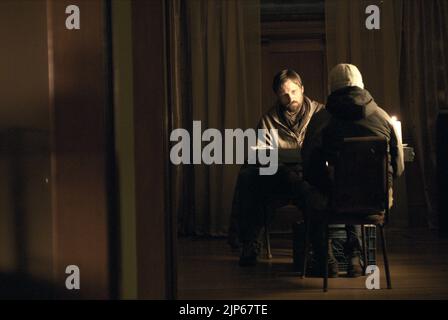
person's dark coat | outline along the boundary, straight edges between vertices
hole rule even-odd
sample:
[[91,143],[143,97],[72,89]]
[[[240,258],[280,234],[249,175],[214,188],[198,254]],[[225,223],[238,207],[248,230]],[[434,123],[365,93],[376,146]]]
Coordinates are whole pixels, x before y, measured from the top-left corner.
[[337,145],[346,137],[379,136],[386,138],[390,148],[389,181],[391,186],[393,178],[400,176],[404,170],[403,153],[402,145],[397,136],[389,116],[385,111],[378,106],[368,91],[357,87],[346,87],[332,93],[329,97],[325,108],[315,115],[309,124],[302,151],[302,156],[304,163],[304,178],[314,185],[320,188],[322,192],[327,192],[330,185],[325,168],[325,160],[323,156],[327,157],[336,151]]

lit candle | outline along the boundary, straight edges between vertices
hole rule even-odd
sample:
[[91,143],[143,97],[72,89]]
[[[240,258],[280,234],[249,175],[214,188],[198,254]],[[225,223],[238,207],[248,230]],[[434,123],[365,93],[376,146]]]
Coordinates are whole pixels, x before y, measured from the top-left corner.
[[402,143],[402,133],[401,122],[397,120],[397,118],[396,116],[392,116],[391,118],[394,129],[398,139],[399,139],[400,143]]

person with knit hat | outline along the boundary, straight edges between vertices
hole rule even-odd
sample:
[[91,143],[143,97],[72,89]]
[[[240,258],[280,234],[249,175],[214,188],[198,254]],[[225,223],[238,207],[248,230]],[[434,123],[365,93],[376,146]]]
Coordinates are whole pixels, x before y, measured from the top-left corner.
[[331,93],[344,88],[349,87],[356,87],[360,89],[364,89],[364,85],[362,76],[358,68],[355,65],[342,63],[335,66],[331,71],[329,75],[329,89]]
[[[327,99],[326,106],[311,119],[303,145],[302,152],[302,157],[304,164],[304,176],[307,181],[318,188],[324,194],[328,193],[330,184],[325,169],[321,164],[326,162],[318,158],[335,150],[338,141],[346,137],[378,136],[385,137],[389,143],[390,153],[389,173],[388,178],[391,187],[393,179],[401,175],[404,169],[403,162],[403,147],[394,129],[390,116],[381,108],[377,104],[369,92],[365,89],[361,73],[357,67],[351,64],[342,63],[337,65],[329,72],[329,88],[330,94]],[[350,225],[346,225],[347,236],[346,249],[346,257],[348,254],[348,276],[356,277],[362,274],[360,263],[360,228]],[[324,248],[326,244],[321,242],[323,231],[323,226],[317,222],[314,226],[313,246]],[[334,260],[334,256],[329,245],[329,261],[322,261],[320,265],[324,266],[328,262],[329,270],[329,275],[337,276],[337,265]],[[317,250],[321,257],[326,253]],[[389,189],[390,198],[392,201],[392,193]]]

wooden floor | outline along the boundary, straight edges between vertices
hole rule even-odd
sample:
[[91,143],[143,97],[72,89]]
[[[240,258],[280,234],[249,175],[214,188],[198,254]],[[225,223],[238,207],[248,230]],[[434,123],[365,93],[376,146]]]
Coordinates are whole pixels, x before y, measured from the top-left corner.
[[387,290],[381,251],[377,252],[378,262],[381,272],[381,290],[366,290],[364,277],[353,279],[345,278],[329,279],[329,293],[322,292],[322,278],[301,279],[292,273],[292,254],[291,241],[282,237],[272,238],[273,259],[261,261],[256,267],[242,268],[238,266],[239,252],[232,252],[225,239],[180,239],[178,246],[178,299],[270,299],[274,300],[305,299],[448,299],[448,240],[439,238],[427,230],[387,230],[386,237],[388,244],[393,289]]

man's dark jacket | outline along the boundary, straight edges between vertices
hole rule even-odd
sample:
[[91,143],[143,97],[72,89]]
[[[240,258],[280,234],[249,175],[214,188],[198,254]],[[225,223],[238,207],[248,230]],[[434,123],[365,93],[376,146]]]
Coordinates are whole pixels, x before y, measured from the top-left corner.
[[[304,138],[306,135],[308,125],[310,121],[318,112],[324,108],[322,104],[312,100],[304,95],[304,103],[303,107],[305,112],[301,115],[297,126],[294,130],[289,127],[284,117],[284,109],[278,104],[269,109],[261,118],[256,129],[278,130],[278,149],[295,149],[300,150],[303,144]],[[230,219],[229,234],[229,243],[233,246],[237,246],[238,243],[237,236],[239,225],[238,219],[242,219],[245,215],[242,209],[242,202],[246,201],[250,198],[248,194],[251,190],[243,190],[240,186],[240,180],[242,173],[251,169],[251,166],[244,165],[241,169],[235,188],[232,206],[232,211]]]
[[277,103],[277,104],[269,109],[261,118],[256,129],[263,129],[270,130],[274,129],[278,130],[278,140],[277,144],[279,149],[300,149],[302,146],[309,122],[315,114],[325,107],[321,103],[312,100],[305,96],[304,95],[303,108],[304,112],[299,117],[297,128],[295,130],[289,127],[284,117],[285,112],[284,108]]

